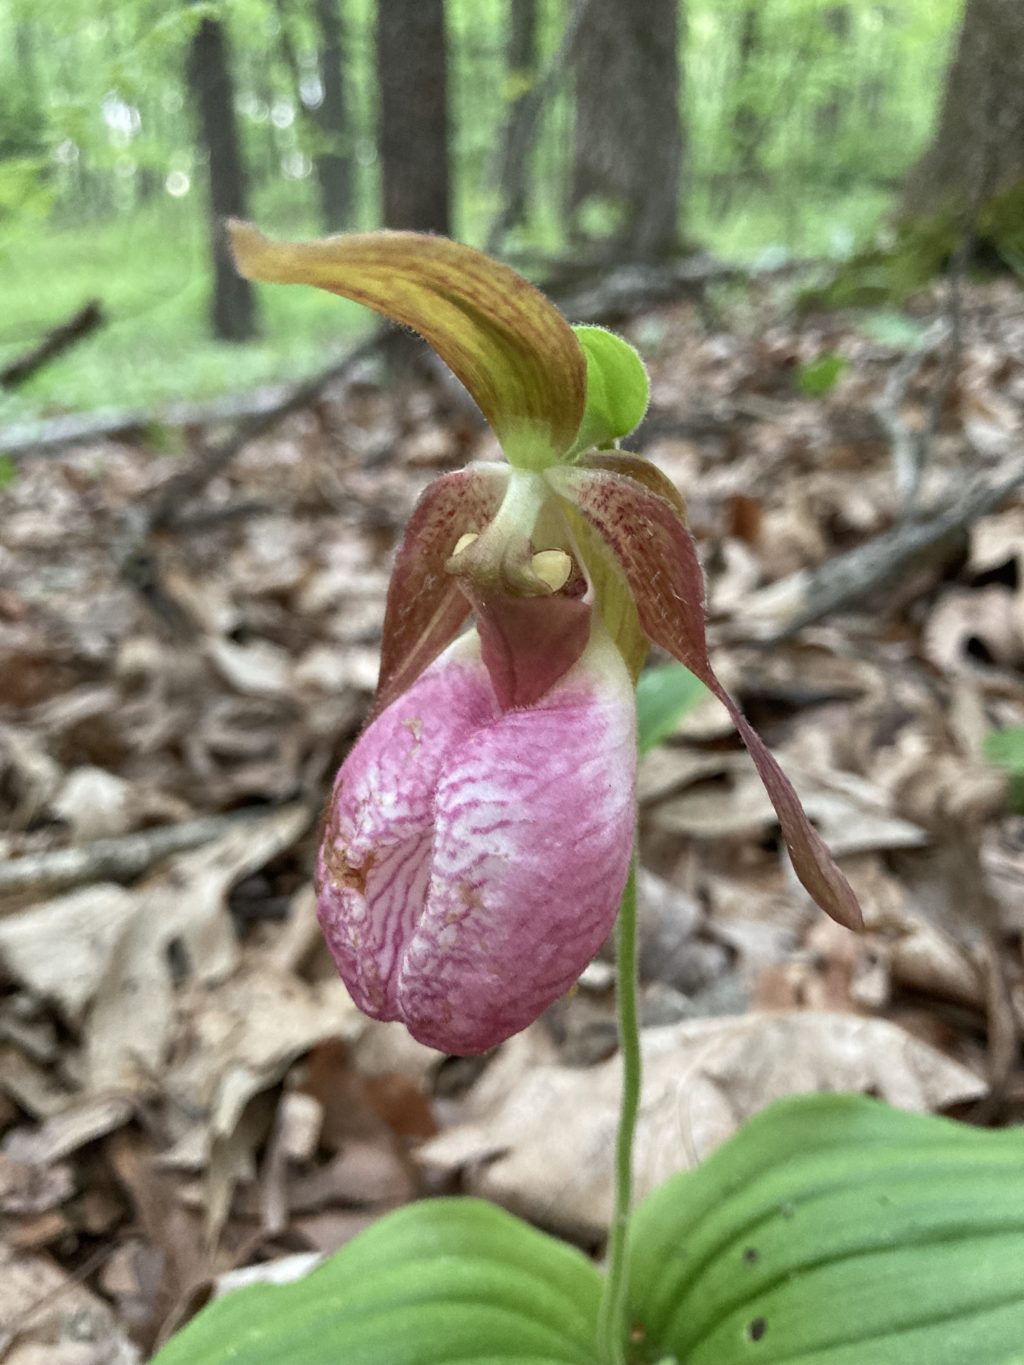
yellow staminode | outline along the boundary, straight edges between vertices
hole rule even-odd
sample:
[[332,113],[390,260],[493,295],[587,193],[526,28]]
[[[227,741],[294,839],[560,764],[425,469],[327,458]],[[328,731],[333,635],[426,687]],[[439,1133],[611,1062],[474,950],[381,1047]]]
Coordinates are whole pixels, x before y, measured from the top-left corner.
[[564,587],[572,572],[572,560],[566,552],[558,549],[539,551],[532,556],[531,565],[535,574],[555,592]]

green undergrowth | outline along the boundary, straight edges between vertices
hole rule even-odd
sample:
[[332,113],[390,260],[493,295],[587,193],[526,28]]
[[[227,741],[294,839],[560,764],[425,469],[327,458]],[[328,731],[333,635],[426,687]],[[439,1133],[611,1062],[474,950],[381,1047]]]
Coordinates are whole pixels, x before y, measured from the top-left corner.
[[[965,229],[963,212],[952,209],[896,222],[875,232],[845,261],[835,264],[825,280],[804,292],[800,301],[806,307],[870,307],[886,304],[899,305],[945,270],[962,243]],[[1024,275],[1024,181],[999,193],[981,207],[970,229],[970,267],[988,271],[1011,270]]]
[[[206,319],[209,284],[205,223],[192,197],[181,201],[162,200],[153,207],[108,221],[75,226],[41,222],[0,237],[0,275],[4,307],[0,312],[0,366],[22,352],[93,296],[102,300],[109,320],[105,326],[46,367],[14,393],[0,394],[0,426],[57,413],[126,407],[152,409],[174,400],[202,400],[310,375],[349,345],[369,326],[364,309],[318,291],[260,287],[261,338],[241,346],[210,341]],[[688,234],[724,258],[753,266],[779,260],[842,255],[877,222],[886,196],[871,189],[852,191],[831,199],[805,189],[790,196],[739,195],[726,216],[716,217],[699,185],[693,186]],[[316,235],[313,221],[282,222],[280,204],[255,207],[254,218],[280,235]],[[538,245],[553,244],[554,223],[538,223]]]
[[209,283],[204,225],[186,205],[173,204],[152,212],[79,227],[43,226],[0,240],[3,308],[0,312],[0,366],[32,345],[92,297],[102,301],[108,321],[103,327],[48,365],[14,393],[0,395],[0,424],[61,412],[126,407],[152,408],[170,400],[199,400],[311,375],[367,328],[366,314],[353,304],[312,291],[260,288],[261,338],[245,345],[219,343],[208,338],[206,317]]

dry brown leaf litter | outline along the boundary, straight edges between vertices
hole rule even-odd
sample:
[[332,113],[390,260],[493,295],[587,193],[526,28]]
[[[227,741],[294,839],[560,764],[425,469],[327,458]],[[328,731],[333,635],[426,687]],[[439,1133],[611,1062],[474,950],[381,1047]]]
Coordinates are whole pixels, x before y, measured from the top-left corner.
[[[262,515],[209,517],[156,543],[160,594],[147,596],[118,577],[115,554],[127,513],[195,454],[111,443],[27,461],[0,499],[0,1347],[21,1364],[137,1360],[236,1266],[305,1269],[391,1206],[445,1188],[473,1189],[594,1246],[606,1220],[617,1085],[610,958],[597,962],[574,995],[490,1063],[443,1063],[393,1026],[371,1025],[355,1012],[320,946],[308,883],[318,813],[331,775],[362,723],[373,682],[390,551],[419,490],[440,470],[495,454],[492,440],[425,388],[393,395],[365,382],[303,414],[243,455],[206,490],[205,514],[263,502]],[[698,1159],[772,1098],[799,1090],[865,1088],[898,1104],[1013,1120],[1023,1113],[1024,820],[1008,813],[1006,785],[980,751],[990,727],[1024,723],[1024,497],[1013,498],[882,590],[766,652],[755,637],[794,610],[818,565],[892,526],[898,516],[890,443],[873,411],[899,353],[868,338],[848,316],[794,326],[773,299],[751,295],[709,333],[689,306],[661,311],[653,367],[654,414],[641,446],[685,491],[709,578],[709,613],[723,675],[779,753],[862,898],[869,931],[854,939],[812,910],[780,857],[773,816],[715,702],[702,703],[641,769],[644,864],[641,960],[648,1081],[637,1157],[641,1188]],[[1024,317],[1019,292],[1005,282],[966,291],[963,352],[923,474],[922,502],[975,472],[1024,457]],[[847,363],[837,387],[822,400],[799,395],[797,367],[832,352]],[[926,425],[941,359],[922,363],[900,404],[901,420]],[[924,325],[941,309],[940,293],[917,305]]]

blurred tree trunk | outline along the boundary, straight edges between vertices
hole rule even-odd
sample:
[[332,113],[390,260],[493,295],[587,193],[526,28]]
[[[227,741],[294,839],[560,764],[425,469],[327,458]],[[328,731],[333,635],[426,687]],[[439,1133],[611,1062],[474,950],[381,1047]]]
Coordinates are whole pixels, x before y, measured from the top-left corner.
[[322,218],[325,229],[330,232],[340,231],[348,225],[352,213],[354,177],[352,155],[348,145],[349,133],[344,67],[344,34],[338,0],[314,0],[314,12],[319,34],[319,72],[323,98],[316,112],[318,128],[326,143],[326,149],[317,153],[314,163],[320,194]]
[[843,104],[849,90],[849,84],[838,74],[843,65],[841,56],[848,47],[851,33],[851,13],[846,4],[830,5],[822,14],[821,20],[829,36],[825,50],[827,54],[830,73],[826,85],[826,93],[816,112],[815,120],[817,134],[824,139],[833,140],[839,130]]
[[379,98],[378,131],[383,222],[386,227],[450,233],[450,217],[447,92],[447,56],[443,0],[377,0],[376,57]]
[[768,120],[759,114],[755,98],[754,68],[760,45],[760,0],[746,0],[740,15],[734,70],[731,81],[731,114],[729,120],[732,149],[732,162],[712,176],[711,208],[714,216],[719,217],[729,210],[739,187],[757,178],[759,173],[760,147]]
[[525,134],[525,124],[530,114],[529,93],[538,77],[538,51],[537,0],[509,0],[509,24],[506,51],[506,78],[510,92],[508,118],[502,157],[501,185],[507,197],[503,213],[504,226],[509,229],[521,225],[528,217],[528,192],[525,168],[515,164],[520,150],[525,158],[528,154],[528,140]]
[[932,143],[907,179],[902,206],[904,216],[911,217],[950,211],[971,216],[992,197],[1024,182],[1024,4],[1021,0],[967,0],[963,22],[947,77],[941,113]]
[[190,45],[186,65],[187,82],[195,110],[199,139],[208,161],[208,207],[214,288],[211,304],[212,334],[221,340],[242,341],[254,335],[257,329],[254,294],[250,283],[235,271],[223,229],[224,217],[246,217],[246,176],[236,121],[227,32],[219,21],[206,17],[200,22]]
[[22,17],[14,26],[14,45],[18,68],[19,79],[23,93],[32,105],[39,105],[40,85],[36,58],[37,54],[36,34],[30,22],[26,17]]
[[679,245],[678,219],[683,156],[679,101],[681,74],[679,64],[679,0],[591,0],[575,52],[575,126],[569,224],[577,237],[580,211],[589,201],[605,202],[619,218],[619,226],[608,242],[609,254],[649,261],[672,253]]
[[302,65],[291,31],[292,20],[287,0],[275,0],[279,22],[278,43],[283,61],[289,72],[300,112],[314,132],[313,168],[316,176],[321,208],[321,222],[326,232],[337,232],[345,227],[351,211],[352,181],[352,160],[344,148],[347,131],[346,106],[343,66],[343,33],[338,0],[313,0],[313,11],[318,34],[318,74],[321,100],[314,108],[307,102]]
[[751,72],[759,46],[759,21],[760,5],[755,1],[748,0],[743,10],[737,53],[737,62],[735,80],[736,98],[732,121],[733,140],[741,177],[752,178],[757,166],[760,134],[758,114],[752,98],[753,88]]

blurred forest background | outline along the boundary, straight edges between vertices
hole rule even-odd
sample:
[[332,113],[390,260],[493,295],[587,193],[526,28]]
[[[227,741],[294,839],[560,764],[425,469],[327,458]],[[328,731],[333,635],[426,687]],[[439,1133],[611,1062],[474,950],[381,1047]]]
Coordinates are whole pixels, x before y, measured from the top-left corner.
[[[343,330],[365,325],[355,310],[299,291],[271,291],[259,306],[210,242],[209,216],[244,215],[281,234],[305,235],[389,225],[437,230],[500,251],[544,279],[560,258],[589,263],[659,258],[699,244],[727,261],[777,266],[789,258],[848,258],[892,224],[894,209],[928,210],[974,164],[983,183],[970,187],[975,211],[1008,181],[1004,164],[985,166],[985,125],[1000,117],[1019,164],[1022,135],[1018,72],[964,96],[951,63],[963,0],[770,0],[651,0],[627,6],[604,0],[237,0],[171,5],[155,0],[100,7],[90,0],[2,0],[0,15],[0,367],[94,298],[107,320],[102,345],[87,344],[6,396],[7,414],[201,396],[304,374]],[[1015,0],[970,0],[967,64],[1007,50]],[[953,115],[939,131],[946,151],[907,198],[945,102]],[[251,342],[243,348],[219,346],[213,338]]]
[[334,774],[369,714],[392,554],[418,496],[437,474],[501,455],[481,416],[425,348],[327,293],[242,282],[223,253],[222,216],[242,215],[281,237],[384,225],[442,231],[491,249],[544,285],[571,321],[612,325],[640,349],[652,377],[648,416],[628,441],[682,490],[707,581],[709,637],[718,671],[786,769],[861,900],[867,930],[856,936],[823,918],[791,876],[775,817],[726,712],[685,671],[655,659],[640,683],[640,1007],[648,1082],[636,1174],[640,1192],[693,1163],[780,1095],[848,1090],[986,1125],[1024,1121],[1024,0],[121,0],[0,0],[0,1356],[10,1365],[136,1365],[238,1269],[256,1278],[315,1263],[390,1208],[438,1190],[483,1194],[598,1254],[608,1226],[619,1081],[612,950],[606,946],[573,993],[487,1059],[446,1059],[355,1010],[320,940],[312,884],[319,820]]

